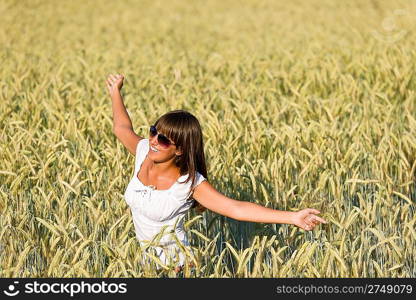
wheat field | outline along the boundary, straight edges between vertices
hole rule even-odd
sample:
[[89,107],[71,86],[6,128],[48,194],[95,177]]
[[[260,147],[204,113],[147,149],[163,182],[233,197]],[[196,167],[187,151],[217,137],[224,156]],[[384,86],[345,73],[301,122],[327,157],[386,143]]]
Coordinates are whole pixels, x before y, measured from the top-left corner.
[[[2,24],[0,28],[0,163],[0,277],[406,277],[416,277],[416,180],[415,29],[416,3],[412,1],[353,0],[349,1],[316,0],[304,1],[149,1],[0,1]],[[186,217],[186,227],[194,254],[186,257],[196,265],[176,275],[168,266],[156,269],[160,262],[140,248],[136,240],[130,211],[122,196],[134,171],[134,158],[112,133],[111,100],[107,94],[104,81],[109,73],[125,74],[123,97],[137,134],[147,137],[148,126],[164,113],[176,109],[187,109],[199,119],[203,131],[209,180],[216,189],[231,198],[253,202],[272,208],[292,211],[308,207],[317,208],[328,222],[309,232],[287,225],[241,222],[207,211],[200,215],[191,210]],[[147,264],[140,263],[143,256],[148,258]]]

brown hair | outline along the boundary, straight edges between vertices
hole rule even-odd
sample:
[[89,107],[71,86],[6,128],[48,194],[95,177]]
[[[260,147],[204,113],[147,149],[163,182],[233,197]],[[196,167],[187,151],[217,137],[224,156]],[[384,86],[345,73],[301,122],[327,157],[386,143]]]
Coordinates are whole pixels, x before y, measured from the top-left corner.
[[[200,124],[196,117],[190,113],[184,110],[174,110],[162,115],[154,124],[159,132],[163,132],[167,137],[171,139],[182,152],[183,153],[175,158],[175,165],[179,167],[181,176],[189,174],[188,178],[183,182],[179,183],[186,183],[192,180],[191,186],[193,186],[196,180],[196,174],[197,170],[201,174],[208,180],[207,170],[205,161],[203,139],[202,132]],[[197,213],[201,213],[207,209],[190,196],[194,191],[191,189],[188,195],[188,199],[194,201],[192,208],[195,208]]]

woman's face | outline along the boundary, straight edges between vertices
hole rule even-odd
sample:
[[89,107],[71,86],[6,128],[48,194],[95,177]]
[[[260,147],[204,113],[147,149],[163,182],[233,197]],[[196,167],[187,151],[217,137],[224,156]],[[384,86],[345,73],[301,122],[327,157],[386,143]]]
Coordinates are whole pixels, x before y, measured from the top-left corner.
[[[177,149],[176,145],[171,144],[168,148],[165,148],[160,145],[159,146],[157,135],[156,136],[150,137],[149,138],[150,147],[149,152],[149,157],[153,160],[158,162],[162,162],[167,161],[173,158],[177,155],[181,155],[183,153]],[[156,149],[157,151],[158,152],[153,151],[152,148]]]

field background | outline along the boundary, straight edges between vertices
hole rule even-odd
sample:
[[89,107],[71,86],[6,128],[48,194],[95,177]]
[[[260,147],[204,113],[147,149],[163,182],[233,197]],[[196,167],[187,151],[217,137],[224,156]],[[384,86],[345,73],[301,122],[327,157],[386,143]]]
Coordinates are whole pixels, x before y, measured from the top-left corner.
[[287,225],[241,222],[208,212],[198,216],[192,210],[187,217],[189,237],[195,252],[196,269],[184,268],[183,277],[416,277],[415,183],[416,151],[415,58],[416,1],[335,1],[329,0],[285,1],[11,1],[0,1],[2,20],[0,28],[0,277],[175,277],[173,271],[155,270],[156,261],[141,266],[142,251],[136,243],[131,215],[123,195],[134,169],[134,159],[112,133],[111,99],[107,95],[105,80],[109,73],[122,73],[126,76],[123,95],[136,132],[147,137],[148,126],[164,113],[174,109],[186,109],[195,115],[202,125],[210,183],[227,196],[277,209],[297,210],[309,207],[317,208],[329,222],[309,232]]

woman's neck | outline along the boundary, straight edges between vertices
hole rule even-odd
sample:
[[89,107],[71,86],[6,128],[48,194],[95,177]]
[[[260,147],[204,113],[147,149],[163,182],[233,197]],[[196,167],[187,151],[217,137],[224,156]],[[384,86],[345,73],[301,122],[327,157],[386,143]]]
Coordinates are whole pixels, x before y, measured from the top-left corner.
[[180,173],[180,169],[176,166],[174,162],[174,158],[171,159],[163,162],[157,162],[150,160],[148,171],[152,173],[157,174],[172,174],[173,177],[177,177]]

